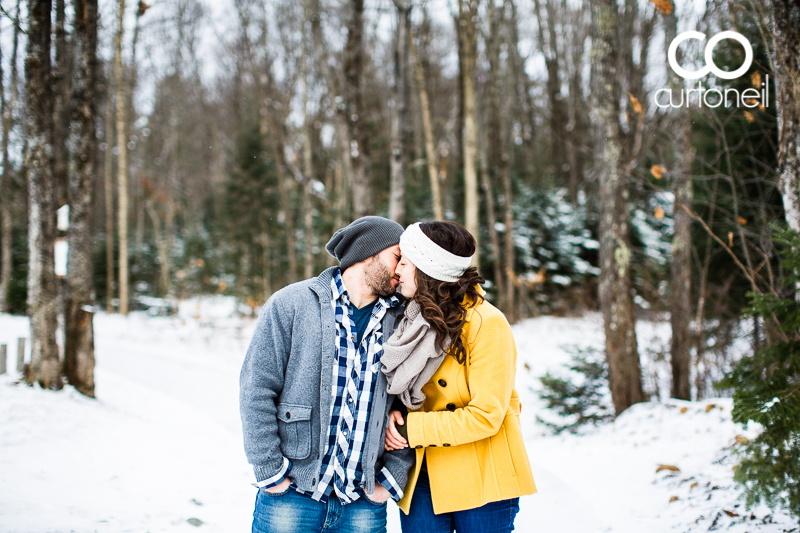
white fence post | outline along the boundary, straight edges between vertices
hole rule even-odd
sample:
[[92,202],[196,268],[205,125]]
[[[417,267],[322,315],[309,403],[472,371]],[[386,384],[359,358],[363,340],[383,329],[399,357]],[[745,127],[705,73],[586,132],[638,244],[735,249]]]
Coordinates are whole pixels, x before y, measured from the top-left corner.
[[6,372],[7,345],[1,343],[0,348],[0,375],[5,374]]

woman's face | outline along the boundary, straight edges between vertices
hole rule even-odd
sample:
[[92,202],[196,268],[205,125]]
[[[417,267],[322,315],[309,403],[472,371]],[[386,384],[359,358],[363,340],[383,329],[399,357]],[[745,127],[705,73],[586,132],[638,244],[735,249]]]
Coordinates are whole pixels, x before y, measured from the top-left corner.
[[415,294],[417,289],[415,279],[416,267],[404,256],[402,256],[396,267],[395,273],[399,278],[399,285],[398,289],[405,298],[412,298]]

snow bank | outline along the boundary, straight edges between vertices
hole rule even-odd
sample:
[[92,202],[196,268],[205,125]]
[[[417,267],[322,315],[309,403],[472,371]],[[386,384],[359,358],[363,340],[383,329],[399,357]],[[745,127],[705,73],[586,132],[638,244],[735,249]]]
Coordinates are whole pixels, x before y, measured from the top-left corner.
[[[98,401],[86,399],[68,387],[56,393],[16,384],[16,372],[0,377],[0,531],[17,533],[114,532],[248,531],[255,493],[251,471],[243,454],[238,409],[238,374],[255,320],[238,317],[230,302],[221,298],[184,302],[176,317],[151,317],[140,311],[127,317],[96,315]],[[538,317],[513,327],[519,353],[517,384],[523,403],[522,420],[528,453],[540,493],[522,498],[516,531],[601,532],[628,533],[713,530],[782,532],[796,527],[786,515],[760,508],[745,514],[732,479],[731,453],[738,435],[750,438],[755,434],[730,421],[730,399],[689,402],[669,401],[636,405],[611,424],[589,429],[578,435],[553,436],[535,421],[543,406],[537,395],[539,377],[549,370],[556,371],[571,358],[565,346],[602,346],[602,328],[597,314],[581,318]],[[17,336],[28,336],[27,319],[0,315],[0,343],[9,343],[15,358]],[[637,328],[645,364],[647,347],[668,337],[668,325],[641,322]],[[389,509],[389,532],[399,533],[398,509],[392,504]],[[655,472],[661,464],[680,469]]]

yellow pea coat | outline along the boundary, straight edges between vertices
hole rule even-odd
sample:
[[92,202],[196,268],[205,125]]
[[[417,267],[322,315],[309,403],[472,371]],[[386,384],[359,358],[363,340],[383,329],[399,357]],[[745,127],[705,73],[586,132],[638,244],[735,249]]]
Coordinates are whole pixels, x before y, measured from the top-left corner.
[[519,419],[521,407],[518,393],[515,389],[516,349],[510,327],[504,315],[486,300],[468,310],[462,334],[467,352],[466,364],[459,364],[453,356],[447,355],[437,371],[423,388],[426,398],[421,410],[408,412],[407,425],[409,446],[416,449],[416,461],[398,506],[408,514],[422,462],[426,456],[434,513],[438,514],[476,508],[488,503],[534,493],[536,489],[522,436]]

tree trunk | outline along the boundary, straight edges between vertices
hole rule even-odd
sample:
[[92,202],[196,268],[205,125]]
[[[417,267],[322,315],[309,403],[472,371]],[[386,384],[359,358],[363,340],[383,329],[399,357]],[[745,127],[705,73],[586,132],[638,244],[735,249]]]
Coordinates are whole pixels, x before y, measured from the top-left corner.
[[408,102],[408,82],[407,78],[408,64],[408,31],[411,6],[403,0],[394,0],[398,15],[398,21],[394,55],[394,76],[393,99],[390,107],[391,117],[390,191],[389,218],[404,225],[406,216],[405,205],[406,169]]
[[114,66],[117,81],[116,88],[117,95],[116,102],[116,127],[118,155],[117,180],[118,192],[118,218],[119,252],[118,259],[119,267],[119,312],[126,316],[129,311],[128,237],[128,206],[127,127],[125,87],[125,79],[122,58],[122,44],[124,29],[125,0],[118,0],[117,23],[117,29],[115,40]]
[[29,253],[28,300],[31,334],[31,363],[25,380],[30,384],[38,382],[44,388],[60,389],[62,385],[61,378],[61,367],[56,339],[58,292],[54,268],[55,213],[52,138],[54,99],[51,75],[51,0],[29,0],[28,54],[25,62],[26,80],[26,94],[25,132],[28,142],[25,158],[29,193]]
[[[774,61],[779,140],[779,165],[778,172],[786,219],[789,227],[795,231],[800,231],[800,8],[794,0],[773,0],[772,6],[774,25],[774,40],[775,46]],[[798,298],[800,298],[800,290],[797,290]]]
[[[673,169],[670,173],[675,198],[673,207],[674,227],[672,250],[670,298],[672,337],[671,345],[672,387],[671,394],[674,399],[691,400],[690,376],[692,338],[690,329],[691,317],[691,218],[684,208],[692,208],[692,181],[690,175],[694,152],[691,140],[691,117],[686,108],[673,109],[672,116],[676,121],[672,143],[675,160]],[[667,48],[677,35],[677,16],[674,12],[664,15],[665,37],[665,44]],[[673,74],[669,79],[673,92],[683,90],[683,79]],[[639,123],[644,117],[639,117]]]
[[55,63],[52,76],[52,82],[55,90],[54,103],[53,142],[54,176],[56,187],[55,200],[57,209],[67,203],[69,182],[69,155],[67,147],[67,142],[69,134],[71,87],[71,54],[67,41],[65,0],[56,0],[55,53]]
[[104,115],[104,139],[106,146],[104,153],[104,188],[105,210],[106,264],[106,285],[107,289],[106,300],[106,312],[110,314],[114,311],[113,303],[115,291],[114,248],[115,239],[114,230],[113,151],[114,142],[113,133],[113,100],[116,69],[112,66],[112,72],[108,82],[106,94],[106,107]]
[[65,358],[64,367],[68,382],[86,396],[94,397],[94,370],[93,313],[89,308],[93,304],[94,294],[92,251],[92,224],[93,188],[96,147],[95,125],[97,117],[95,94],[98,64],[96,55],[98,38],[97,25],[98,17],[97,0],[75,0],[74,47],[77,64],[72,98],[74,102],[71,133],[72,161],[73,171],[71,175],[69,191],[70,218],[66,310]]
[[[477,116],[476,103],[475,76],[477,57],[478,8],[479,0],[458,0],[459,12],[457,22],[457,32],[460,43],[461,65],[460,75],[462,87],[462,97],[464,118],[463,135],[463,152],[465,203],[465,226],[479,244],[479,216],[478,193],[477,160]],[[473,266],[479,266],[479,245],[472,261]]]
[[494,282],[497,288],[498,305],[506,314],[508,310],[505,300],[506,296],[503,261],[498,233],[493,182],[494,172],[502,171],[505,142],[505,134],[499,100],[500,68],[500,34],[501,12],[495,8],[494,3],[490,2],[488,6],[489,32],[484,36],[486,53],[489,64],[489,70],[486,74],[485,92],[487,100],[486,112],[484,116],[483,127],[485,140],[481,158],[481,181],[488,218],[487,227],[489,231],[494,267]]
[[538,41],[544,57],[548,77],[546,85],[550,112],[551,146],[554,169],[553,174],[559,182],[568,181],[564,170],[566,162],[564,151],[564,142],[563,133],[566,123],[564,106],[565,102],[561,94],[561,82],[559,68],[562,62],[558,45],[555,26],[556,22],[555,10],[552,1],[548,1],[546,7],[548,36],[546,40],[543,22],[544,18],[539,0],[533,0],[538,20]]
[[352,10],[348,24],[348,35],[344,53],[344,65],[345,120],[348,126],[350,141],[350,157],[352,170],[353,194],[353,217],[357,218],[374,213],[369,137],[366,125],[366,113],[363,96],[363,79],[365,63],[364,44],[364,0],[351,0]]
[[[14,27],[13,45],[11,61],[10,92],[10,98],[6,99],[4,87],[2,94],[3,99],[2,112],[3,128],[2,161],[2,174],[0,178],[0,190],[5,191],[0,200],[0,263],[0,312],[8,312],[10,308],[8,298],[11,282],[12,266],[12,231],[11,208],[13,200],[10,190],[11,174],[9,156],[9,137],[13,123],[13,115],[17,97],[18,70],[16,65],[18,52],[20,17],[20,0],[17,0]],[[0,74],[2,70],[0,65]]]
[[427,166],[431,188],[433,213],[436,220],[444,221],[441,192],[434,140],[430,106],[422,60],[414,43],[411,26],[409,23],[409,46],[414,65],[421,109]]
[[592,121],[595,126],[595,168],[600,190],[600,267],[599,296],[604,323],[610,385],[615,410],[617,414],[643,399],[641,377],[635,332],[635,319],[631,292],[632,286],[630,267],[631,252],[628,219],[628,192],[622,168],[622,147],[619,120],[618,38],[619,22],[616,0],[605,0],[592,3],[592,66],[593,90]]

